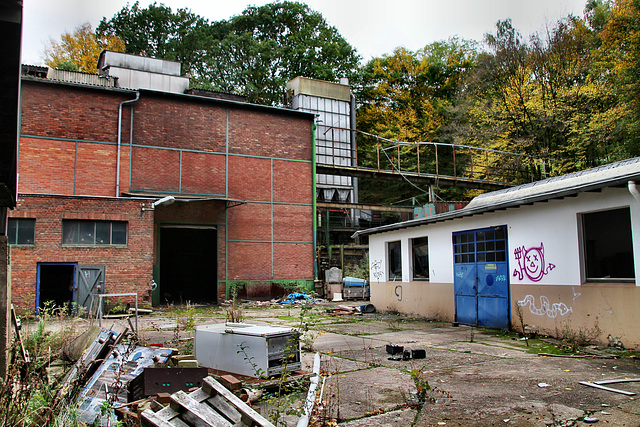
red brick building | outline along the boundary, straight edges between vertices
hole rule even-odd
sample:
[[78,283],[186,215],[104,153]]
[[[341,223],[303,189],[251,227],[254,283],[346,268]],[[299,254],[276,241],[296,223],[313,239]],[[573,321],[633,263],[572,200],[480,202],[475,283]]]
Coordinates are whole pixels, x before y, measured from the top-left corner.
[[[36,75],[23,75],[18,169],[19,173],[17,208],[8,214],[12,264],[11,280],[13,303],[28,311],[48,300],[61,304],[70,301],[89,307],[92,294],[134,292],[143,303],[218,302],[232,286],[242,285],[248,297],[271,297],[277,288],[290,284],[313,286],[313,214],[314,210],[313,115],[292,110],[254,105],[236,101],[146,89],[128,89],[60,81]],[[170,195],[169,203],[153,203]]]

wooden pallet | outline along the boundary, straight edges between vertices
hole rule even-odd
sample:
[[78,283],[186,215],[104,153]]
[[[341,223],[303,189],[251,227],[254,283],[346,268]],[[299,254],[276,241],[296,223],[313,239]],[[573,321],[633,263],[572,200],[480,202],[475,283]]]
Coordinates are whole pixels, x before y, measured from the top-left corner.
[[206,377],[202,387],[190,393],[179,391],[171,395],[171,400],[168,406],[157,412],[147,409],[141,413],[142,425],[156,427],[176,427],[203,426],[222,427],[226,426],[233,427],[247,426],[276,427],[210,376]]

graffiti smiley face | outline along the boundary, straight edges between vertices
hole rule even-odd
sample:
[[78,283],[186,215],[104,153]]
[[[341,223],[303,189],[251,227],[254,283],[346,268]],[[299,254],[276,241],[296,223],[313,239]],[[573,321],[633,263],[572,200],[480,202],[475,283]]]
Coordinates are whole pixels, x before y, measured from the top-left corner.
[[540,246],[527,248],[524,246],[517,247],[514,251],[514,256],[518,265],[518,266],[513,273],[514,277],[518,277],[519,280],[523,280],[525,277],[532,281],[536,282],[541,280],[543,276],[547,274],[556,267],[551,263],[547,264],[545,261],[544,250],[544,246],[541,241]]
[[535,281],[540,280],[544,273],[544,257],[543,246],[539,247],[533,247],[528,249],[525,253],[525,262],[526,274],[530,279]]

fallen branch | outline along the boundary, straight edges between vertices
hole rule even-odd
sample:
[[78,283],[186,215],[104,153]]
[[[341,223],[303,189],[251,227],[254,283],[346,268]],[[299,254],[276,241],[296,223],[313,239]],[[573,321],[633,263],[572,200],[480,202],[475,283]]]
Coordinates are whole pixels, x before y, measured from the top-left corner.
[[618,357],[614,356],[592,355],[564,355],[560,354],[542,353],[538,353],[539,356],[551,357],[570,358],[580,358],[601,359],[615,359]]

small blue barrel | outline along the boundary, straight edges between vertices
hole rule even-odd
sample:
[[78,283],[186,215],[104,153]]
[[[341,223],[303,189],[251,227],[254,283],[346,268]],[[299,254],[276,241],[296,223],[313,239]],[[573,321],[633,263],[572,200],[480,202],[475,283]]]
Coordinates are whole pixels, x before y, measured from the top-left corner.
[[357,278],[351,277],[345,277],[343,280],[344,286],[349,287],[362,287],[368,284],[368,281],[364,279]]
[[361,314],[362,313],[373,313],[377,310],[375,310],[375,306],[371,304],[362,304],[360,307]]

